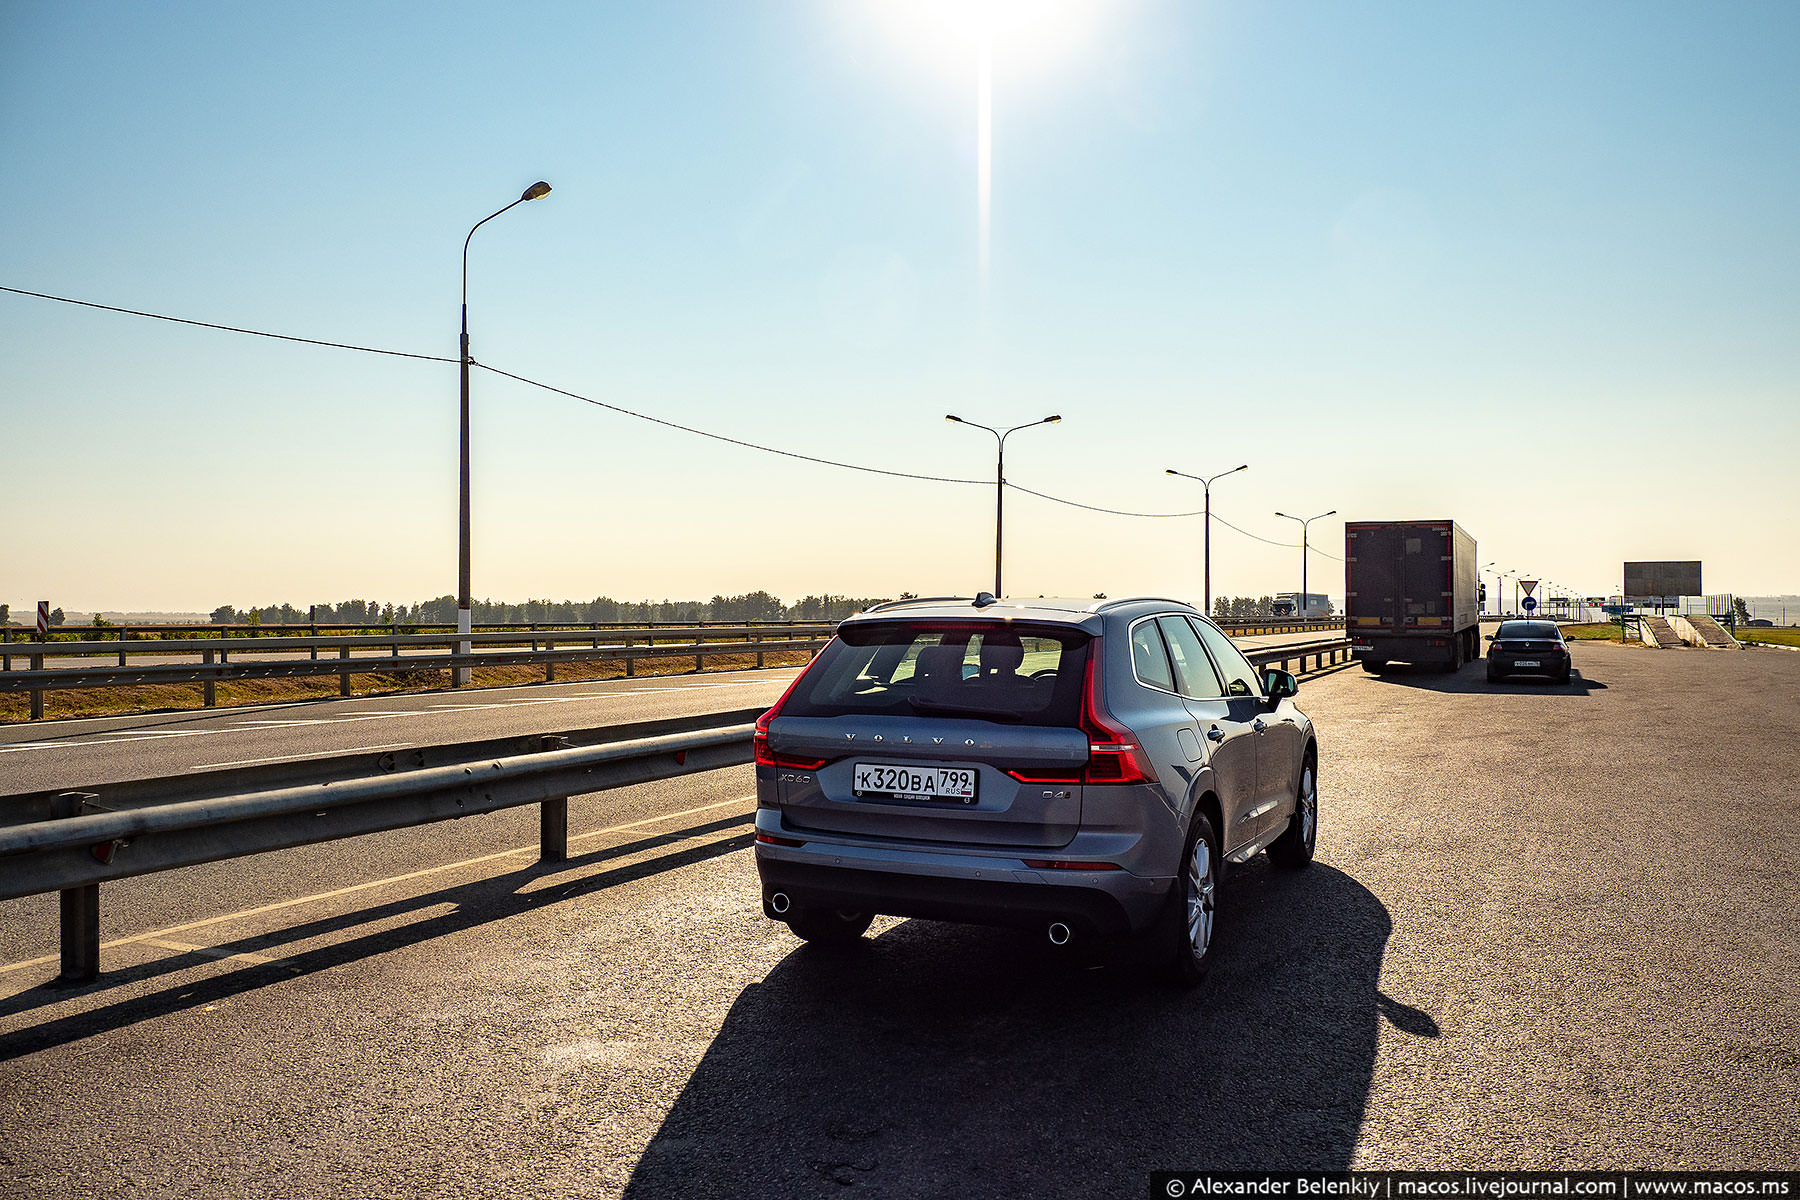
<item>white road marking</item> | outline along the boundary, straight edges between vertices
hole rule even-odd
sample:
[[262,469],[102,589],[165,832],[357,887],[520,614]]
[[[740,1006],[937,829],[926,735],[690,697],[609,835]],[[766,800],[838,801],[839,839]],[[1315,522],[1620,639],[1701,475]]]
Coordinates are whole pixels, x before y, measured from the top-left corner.
[[252,765],[315,758],[408,746],[411,742],[397,742],[327,751],[323,755],[316,753],[305,753],[202,764],[185,768],[189,772],[196,772],[210,769],[243,765]]
[[[101,943],[101,950],[141,943],[157,944],[172,935],[331,899],[510,857],[535,855],[540,851],[536,845],[505,850],[403,874],[191,922]],[[753,801],[753,794],[570,836],[570,844]],[[0,966],[0,975],[19,970],[58,962],[60,955],[50,955]]]

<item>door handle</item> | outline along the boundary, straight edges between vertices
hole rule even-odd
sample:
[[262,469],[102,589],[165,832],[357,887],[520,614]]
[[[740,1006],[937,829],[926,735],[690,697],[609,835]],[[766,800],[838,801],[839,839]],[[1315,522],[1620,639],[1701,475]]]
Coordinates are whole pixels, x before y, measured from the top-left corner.
[[1252,724],[1251,728],[1260,733],[1266,729],[1266,724],[1262,719],[1258,718]]
[[1208,730],[1207,735],[1208,739],[1217,742],[1222,742],[1225,738],[1223,732],[1215,725]]

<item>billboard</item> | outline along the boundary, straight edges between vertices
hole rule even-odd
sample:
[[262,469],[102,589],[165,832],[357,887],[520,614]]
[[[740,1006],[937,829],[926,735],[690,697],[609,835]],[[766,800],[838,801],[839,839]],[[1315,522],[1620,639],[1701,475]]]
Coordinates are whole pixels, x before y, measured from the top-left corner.
[[1624,562],[1624,593],[1629,598],[1652,598],[1703,595],[1701,579],[1701,561]]

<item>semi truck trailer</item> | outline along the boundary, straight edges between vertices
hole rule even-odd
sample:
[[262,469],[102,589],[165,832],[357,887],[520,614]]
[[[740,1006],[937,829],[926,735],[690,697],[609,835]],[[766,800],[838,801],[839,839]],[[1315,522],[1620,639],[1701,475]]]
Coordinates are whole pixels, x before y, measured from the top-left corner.
[[1352,655],[1373,673],[1393,662],[1436,666],[1453,671],[1480,656],[1478,568],[1475,539],[1451,520],[1346,522],[1346,632],[1352,643]]

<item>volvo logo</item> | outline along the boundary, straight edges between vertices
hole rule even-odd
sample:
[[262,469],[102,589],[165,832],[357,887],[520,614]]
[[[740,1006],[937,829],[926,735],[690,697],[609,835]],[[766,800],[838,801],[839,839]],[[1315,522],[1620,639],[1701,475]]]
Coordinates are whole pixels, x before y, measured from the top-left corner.
[[853,733],[846,733],[845,736],[847,740],[855,740],[856,735]]

